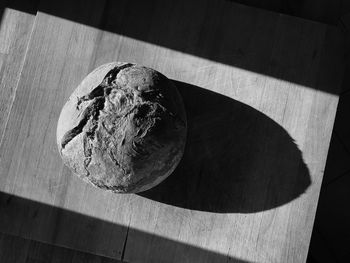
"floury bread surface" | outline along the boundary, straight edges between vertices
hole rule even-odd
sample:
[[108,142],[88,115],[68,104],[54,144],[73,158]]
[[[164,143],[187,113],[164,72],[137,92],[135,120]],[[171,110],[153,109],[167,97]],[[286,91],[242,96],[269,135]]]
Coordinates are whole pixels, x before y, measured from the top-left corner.
[[144,191],[158,184],[173,172],[183,154],[186,138],[186,116],[182,100],[173,82],[160,73],[152,69],[131,63],[112,62],[101,66],[88,75],[77,88],[63,107],[58,121],[57,132],[57,142],[60,154],[65,164],[77,175],[97,187],[119,193],[127,193]]

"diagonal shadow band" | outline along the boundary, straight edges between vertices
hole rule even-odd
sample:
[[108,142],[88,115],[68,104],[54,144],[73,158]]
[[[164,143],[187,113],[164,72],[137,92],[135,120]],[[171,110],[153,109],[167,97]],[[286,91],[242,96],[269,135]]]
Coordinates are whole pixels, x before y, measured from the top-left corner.
[[340,85],[335,85],[334,80],[341,79],[344,53],[343,33],[337,28],[279,14],[245,6],[226,0],[213,1],[209,0],[151,0],[147,1],[139,0],[130,1],[124,0],[115,1],[111,0],[92,0],[88,1],[82,0],[41,1],[37,0],[28,1],[20,0],[12,0],[3,5],[29,13],[40,12],[90,26],[119,35],[142,41],[243,69],[338,95]]
[[[98,255],[117,259],[121,262],[190,262],[211,263],[215,262],[220,263],[228,262],[235,263],[250,263],[247,261],[229,256],[213,251],[206,250],[198,247],[149,233],[118,224],[105,221],[78,213],[42,203],[2,192],[0,192],[0,231],[4,233],[44,242]],[[129,246],[126,240],[132,240],[130,247],[141,247],[149,252],[140,254],[140,251],[129,251]],[[124,244],[115,240],[123,241],[125,238]]]
[[263,211],[280,206],[293,200],[303,193],[311,183],[308,169],[302,158],[302,153],[287,132],[277,123],[262,113],[249,106],[225,96],[182,82],[174,81],[184,100],[188,121],[188,134],[185,152],[181,162],[173,174],[163,182],[154,188],[138,195],[163,203],[188,209],[219,213],[249,213]]

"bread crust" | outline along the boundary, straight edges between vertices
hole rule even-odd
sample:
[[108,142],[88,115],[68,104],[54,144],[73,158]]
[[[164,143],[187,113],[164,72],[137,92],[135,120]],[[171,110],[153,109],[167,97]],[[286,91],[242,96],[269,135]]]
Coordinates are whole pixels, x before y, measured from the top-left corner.
[[65,164],[79,177],[99,188],[118,193],[131,193],[144,191],[158,184],[171,174],[178,164],[183,154],[186,140],[187,124],[185,111],[182,99],[173,82],[160,73],[152,69],[132,63],[120,62],[112,62],[98,67],[85,78],[72,94],[62,109],[57,126],[57,143],[60,154]]

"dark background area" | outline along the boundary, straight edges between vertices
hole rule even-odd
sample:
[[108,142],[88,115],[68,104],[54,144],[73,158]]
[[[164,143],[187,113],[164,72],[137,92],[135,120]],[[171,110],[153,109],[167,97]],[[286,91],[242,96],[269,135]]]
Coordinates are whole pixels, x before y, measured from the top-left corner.
[[[347,65],[344,80],[329,152],[320,197],[308,258],[308,262],[312,263],[335,262],[346,262],[350,256],[350,251],[347,246],[350,242],[350,213],[348,207],[350,196],[350,130],[347,124],[350,111],[350,76],[350,69]],[[344,33],[348,40],[350,35],[350,1],[344,0],[253,0],[226,0],[246,5],[286,14],[338,26]],[[33,241],[7,235],[0,235],[0,258],[9,262],[112,262],[116,261],[71,250],[52,246]],[[0,17],[3,6],[8,6],[31,13],[36,13],[35,4],[39,1],[1,1],[0,6]],[[247,69],[286,78],[291,81],[298,82],[292,73],[286,76],[279,76],[278,71],[266,72],[264,68],[258,68],[252,69],[250,64],[245,64]],[[188,47],[184,46],[186,41],[178,43],[170,48],[192,52]],[[213,59],[210,55],[210,50],[204,50],[194,54]],[[159,35],[157,44],[170,45],[165,38]],[[138,32],[134,32],[134,37],[141,39],[144,38],[142,28]],[[16,200],[24,206],[31,206],[30,201],[18,199]],[[108,30],[110,26],[106,20],[103,25],[95,25]],[[224,61],[225,57],[215,58],[215,60],[230,64],[230,61]],[[157,194],[147,193],[149,198],[158,199]],[[1,198],[5,203],[10,197],[2,195]],[[16,253],[18,249],[28,251],[23,254]],[[177,200],[177,205],[184,206],[189,204],[181,204],[181,200]],[[237,56],[243,56],[239,52],[239,47],[236,48]],[[347,51],[350,51],[349,41],[347,41]],[[57,210],[49,213],[65,213]],[[231,262],[239,262],[233,258]],[[89,18],[79,18],[86,21]],[[87,221],[93,219],[78,219]],[[90,22],[93,26],[95,21],[90,21]],[[50,207],[44,209],[54,210]],[[72,10],[72,16],[74,16],[74,10]],[[128,29],[125,26],[126,34]]]
[[346,0],[228,0],[238,3],[263,9],[281,13],[306,19],[320,22],[330,24],[337,24],[340,17],[347,14],[350,10],[350,1]]

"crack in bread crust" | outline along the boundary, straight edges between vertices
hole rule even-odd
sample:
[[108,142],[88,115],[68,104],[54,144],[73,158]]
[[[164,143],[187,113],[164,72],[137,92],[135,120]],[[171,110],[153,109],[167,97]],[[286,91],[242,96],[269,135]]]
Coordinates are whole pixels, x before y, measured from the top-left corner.
[[111,88],[110,87],[111,79],[116,78],[119,72],[124,69],[132,66],[135,64],[127,63],[127,64],[120,66],[115,67],[108,72],[103,79],[102,83],[95,88],[88,94],[78,98],[77,105],[77,110],[79,110],[81,103],[85,101],[89,101],[94,100],[83,112],[82,117],[78,125],[72,129],[67,132],[63,137],[61,145],[63,150],[67,144],[75,137],[81,133],[91,117],[98,121],[99,111],[104,109],[105,96],[109,94],[108,93]]
[[62,149],[76,136],[83,132],[84,128],[87,129],[84,135],[83,140],[84,156],[85,154],[84,167],[88,177],[90,174],[88,167],[91,161],[93,142],[98,124],[100,113],[105,107],[105,99],[109,93],[112,88],[110,86],[112,81],[116,78],[120,71],[126,68],[133,66],[135,64],[127,63],[127,64],[120,66],[115,67],[108,72],[105,76],[101,84],[96,87],[88,94],[78,98],[77,105],[78,111],[82,102],[87,101],[93,101],[83,112],[82,117],[78,125],[72,129],[67,132],[64,136],[61,143]]

